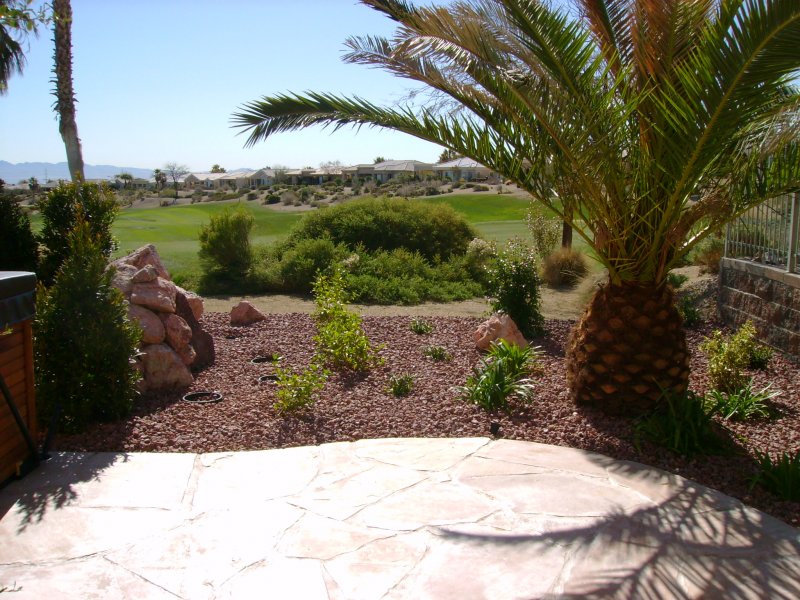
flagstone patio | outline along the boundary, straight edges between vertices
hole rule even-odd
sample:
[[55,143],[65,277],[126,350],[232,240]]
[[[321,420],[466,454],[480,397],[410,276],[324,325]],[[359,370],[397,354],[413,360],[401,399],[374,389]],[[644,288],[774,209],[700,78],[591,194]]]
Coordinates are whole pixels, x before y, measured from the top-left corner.
[[477,438],[368,440],[289,449],[217,454],[58,454],[33,473],[0,491],[0,589],[16,600],[50,598],[298,598],[304,599],[373,598],[800,598],[800,531],[726,496],[673,474],[575,449],[524,442]]

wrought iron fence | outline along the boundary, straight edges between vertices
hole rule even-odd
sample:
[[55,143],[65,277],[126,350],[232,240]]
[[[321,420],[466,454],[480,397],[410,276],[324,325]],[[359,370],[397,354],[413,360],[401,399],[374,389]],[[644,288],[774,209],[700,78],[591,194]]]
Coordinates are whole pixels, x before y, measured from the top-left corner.
[[769,200],[751,209],[737,220],[728,225],[725,244],[725,257],[750,260],[784,269],[792,273],[800,273],[800,194],[796,193]]

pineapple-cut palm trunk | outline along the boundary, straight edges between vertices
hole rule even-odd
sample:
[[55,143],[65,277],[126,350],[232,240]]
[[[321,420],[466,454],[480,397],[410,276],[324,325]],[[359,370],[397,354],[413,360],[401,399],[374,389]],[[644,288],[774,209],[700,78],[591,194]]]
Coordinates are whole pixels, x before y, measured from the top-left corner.
[[567,375],[571,399],[578,404],[593,405],[608,413],[634,415],[652,408],[663,392],[681,393],[687,390],[690,369],[688,348],[681,318],[675,306],[674,293],[668,285],[646,286],[629,284],[615,285],[609,282],[598,290],[590,302],[581,320],[573,331],[567,345]]

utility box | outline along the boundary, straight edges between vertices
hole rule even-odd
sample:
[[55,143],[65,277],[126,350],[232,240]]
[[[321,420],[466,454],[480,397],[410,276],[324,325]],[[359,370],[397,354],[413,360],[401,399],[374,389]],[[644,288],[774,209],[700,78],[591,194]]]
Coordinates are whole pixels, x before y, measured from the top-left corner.
[[36,277],[34,273],[0,271],[0,373],[10,395],[9,400],[0,388],[0,482],[19,472],[20,465],[31,456],[31,440],[36,440],[37,422],[36,418],[32,334],[32,321],[35,311],[35,295]]

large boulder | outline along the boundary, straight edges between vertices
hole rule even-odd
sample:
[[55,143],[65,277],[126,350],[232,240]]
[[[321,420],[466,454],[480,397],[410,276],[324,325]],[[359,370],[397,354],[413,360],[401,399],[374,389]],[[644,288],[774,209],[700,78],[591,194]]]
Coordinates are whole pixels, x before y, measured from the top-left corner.
[[188,387],[193,381],[193,376],[179,355],[165,343],[145,345],[139,358],[141,362],[145,391],[160,391]]
[[478,349],[485,351],[489,349],[491,343],[502,339],[509,343],[515,344],[522,348],[527,347],[528,343],[512,319],[508,315],[500,313],[492,316],[486,321],[480,324],[474,333],[474,341]]
[[176,287],[171,281],[158,277],[153,281],[142,283],[134,283],[130,299],[131,303],[143,306],[157,312],[174,313],[176,308],[175,303],[177,291]]
[[256,322],[266,320],[266,316],[248,301],[242,301],[232,308],[230,315],[230,324],[233,326],[246,326]]
[[163,342],[165,338],[165,327],[160,318],[153,312],[141,306],[134,304],[128,304],[128,311],[129,319],[137,321],[142,329],[142,343],[147,344],[157,344]]
[[179,353],[190,343],[192,336],[192,330],[186,321],[181,317],[176,314],[165,313],[161,313],[160,317],[165,328],[166,336],[166,343]]
[[193,368],[197,370],[204,368],[213,364],[215,360],[215,348],[213,338],[209,333],[203,330],[197,318],[194,313],[186,294],[179,291],[176,295],[176,314],[182,318],[189,326],[192,332],[190,344],[194,350],[196,355],[192,363]]
[[202,297],[193,292],[184,289],[179,286],[176,286],[179,294],[183,294],[186,298],[194,316],[198,321],[204,312],[204,302]]
[[148,265],[153,266],[156,270],[158,277],[169,280],[170,276],[162,262],[154,244],[149,244],[138,249],[114,262],[113,264],[122,263],[128,264],[140,269]]

